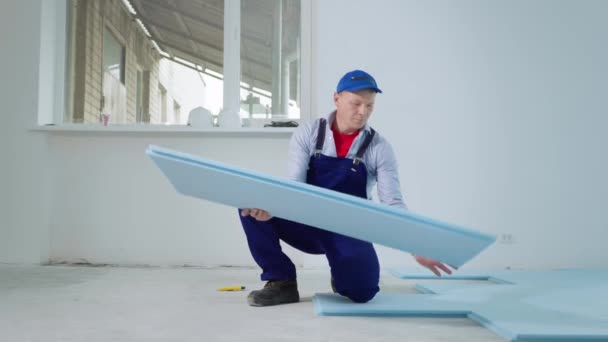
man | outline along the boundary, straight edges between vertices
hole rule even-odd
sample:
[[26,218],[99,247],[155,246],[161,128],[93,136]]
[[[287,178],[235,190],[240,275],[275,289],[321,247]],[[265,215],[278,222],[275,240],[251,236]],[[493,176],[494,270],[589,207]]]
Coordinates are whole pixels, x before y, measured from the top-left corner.
[[[381,92],[372,76],[362,70],[355,70],[345,74],[339,81],[334,97],[336,110],[325,117],[299,127],[291,138],[289,149],[289,177],[295,180],[369,199],[372,186],[377,185],[379,201],[391,206],[407,209],[401,194],[397,164],[391,145],[366,123],[373,111],[376,94]],[[331,268],[331,284],[334,291],[356,302],[362,303],[371,300],[379,290],[379,265],[377,255],[371,243],[313,227],[278,218],[263,210],[246,208],[241,210],[241,220],[253,258],[262,269],[261,279],[268,282],[263,289],[251,292],[247,298],[251,306],[265,306],[297,302],[299,298],[297,287],[295,266],[281,250],[280,240],[304,252],[314,254],[325,254]],[[418,262],[440,276],[440,269],[449,274],[451,270],[442,263],[420,256],[414,256]]]

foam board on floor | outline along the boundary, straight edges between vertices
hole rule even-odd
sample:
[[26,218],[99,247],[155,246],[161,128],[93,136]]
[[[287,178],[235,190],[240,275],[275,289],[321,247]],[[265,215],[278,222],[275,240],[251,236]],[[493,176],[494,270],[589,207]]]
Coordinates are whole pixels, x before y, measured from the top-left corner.
[[262,174],[184,153],[154,146],[150,146],[146,152],[169,180],[176,190],[182,194],[238,208],[261,208],[269,211],[272,215],[408,252],[426,256],[456,267],[460,267],[494,242],[496,237],[472,230],[364,199],[299,182]]
[[421,280],[425,279],[438,280],[471,280],[488,281],[496,283],[501,283],[505,281],[503,276],[504,272],[501,272],[499,276],[497,271],[493,271],[491,276],[488,271],[468,270],[452,270],[453,274],[446,274],[442,273],[441,277],[437,276],[428,269],[408,268],[390,268],[386,270],[395,277],[403,279],[416,279]]
[[473,285],[438,282],[416,286],[425,294],[402,294],[380,293],[371,302],[364,304],[357,304],[335,294],[319,294],[314,297],[315,310],[320,315],[359,316],[412,316],[451,317],[466,316],[511,341],[573,341],[608,341],[608,312],[605,298],[608,291],[608,270],[561,270],[540,272],[528,271],[507,272],[502,284]]

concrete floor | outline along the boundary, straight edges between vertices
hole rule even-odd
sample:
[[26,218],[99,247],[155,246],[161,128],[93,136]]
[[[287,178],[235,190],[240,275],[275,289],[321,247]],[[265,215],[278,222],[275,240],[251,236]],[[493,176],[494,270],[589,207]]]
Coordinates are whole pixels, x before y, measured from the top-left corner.
[[[465,318],[444,318],[320,317],[315,315],[311,301],[314,292],[330,292],[328,272],[319,270],[299,270],[299,285],[302,302],[295,304],[262,308],[249,307],[245,300],[249,290],[261,287],[258,270],[238,268],[205,269],[197,268],[144,268],[0,265],[0,341],[32,342],[111,341],[308,341],[430,341],[504,341],[501,337]],[[413,282],[398,279],[383,273],[381,285],[383,291],[414,293]],[[217,292],[216,288],[228,285],[246,285],[247,291],[237,292]]]

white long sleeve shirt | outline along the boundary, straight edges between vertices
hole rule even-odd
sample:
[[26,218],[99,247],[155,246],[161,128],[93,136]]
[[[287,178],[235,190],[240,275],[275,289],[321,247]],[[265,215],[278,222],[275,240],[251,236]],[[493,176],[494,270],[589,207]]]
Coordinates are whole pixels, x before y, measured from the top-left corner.
[[[397,162],[391,144],[376,132],[374,137],[362,159],[367,169],[367,198],[371,199],[372,188],[376,185],[378,197],[381,202],[391,206],[407,209],[401,191],[399,179]],[[298,181],[305,182],[310,158],[315,152],[316,142],[319,126],[319,119],[300,125],[291,138],[289,146],[288,159],[288,178]],[[335,119],[335,111],[326,116],[327,122],[322,154],[332,157],[337,156],[335,143],[331,129],[332,124]],[[346,158],[354,159],[359,148],[367,134],[371,134],[370,126],[366,125],[354,140]]]

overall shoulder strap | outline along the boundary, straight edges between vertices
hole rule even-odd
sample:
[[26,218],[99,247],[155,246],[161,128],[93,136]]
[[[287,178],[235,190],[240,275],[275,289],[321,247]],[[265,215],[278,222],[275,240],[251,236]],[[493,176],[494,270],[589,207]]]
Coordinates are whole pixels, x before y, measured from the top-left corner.
[[374,137],[376,132],[373,128],[370,128],[370,132],[365,138],[365,139],[359,148],[354,159],[354,163],[357,164],[359,163],[372,141]]
[[325,118],[321,118],[319,121],[319,124],[317,137],[315,149],[315,156],[318,156],[322,151],[325,139],[326,127],[327,122]]

